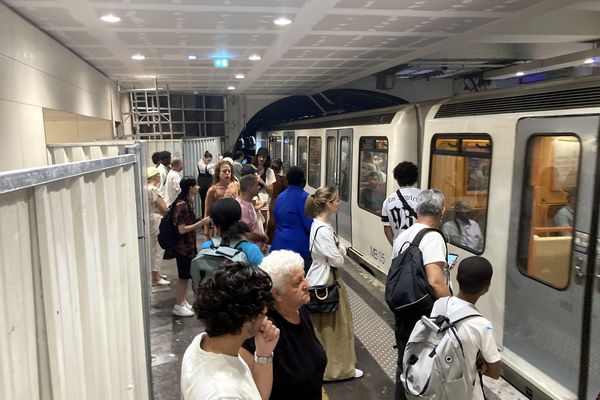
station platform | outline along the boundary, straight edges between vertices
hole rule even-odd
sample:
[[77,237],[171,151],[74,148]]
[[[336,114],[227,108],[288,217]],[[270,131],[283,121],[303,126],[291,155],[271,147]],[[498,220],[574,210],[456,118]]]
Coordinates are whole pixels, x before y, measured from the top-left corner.
[[[325,383],[324,387],[327,397],[331,400],[352,400],[356,399],[393,400],[396,354],[393,329],[394,319],[384,300],[384,283],[371,275],[351,259],[347,258],[342,274],[342,278],[346,284],[352,309],[355,332],[355,344],[357,359],[357,367],[364,371],[363,378],[331,383]],[[151,303],[151,338],[153,389],[155,400],[180,400],[180,373],[181,359],[189,344],[195,336],[201,332],[201,323],[194,317],[176,317],[171,312],[175,298],[174,283],[176,279],[176,267],[173,261],[164,261],[161,273],[166,274],[173,283],[167,287],[154,288]],[[525,400],[528,399],[502,378],[497,381],[484,377],[484,389],[488,400]],[[192,298],[191,289],[188,298],[191,303]]]

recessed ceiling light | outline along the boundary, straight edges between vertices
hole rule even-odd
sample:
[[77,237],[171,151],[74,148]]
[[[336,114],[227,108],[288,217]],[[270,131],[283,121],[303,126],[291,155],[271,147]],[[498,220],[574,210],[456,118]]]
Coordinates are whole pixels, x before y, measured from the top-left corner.
[[104,15],[100,17],[101,20],[108,23],[116,23],[121,21],[121,18],[118,17],[111,14],[107,14],[109,15]]
[[235,90],[236,89],[235,86],[228,86],[227,89],[230,90]]
[[237,79],[244,79],[245,77],[245,75],[243,74],[236,74],[235,77]]
[[157,77],[154,75],[140,75],[135,77],[138,79],[154,79]]
[[518,72],[514,75],[518,76],[522,76],[525,75],[524,72]]
[[249,60],[254,61],[256,61],[261,60],[261,56],[257,55],[258,54],[254,54],[249,56]]
[[197,56],[193,54],[191,54],[187,56],[188,60],[191,60],[192,61],[197,59]]
[[593,58],[589,58],[585,59],[584,64],[592,64],[597,62],[598,60],[598,58],[592,57]]
[[281,17],[276,19],[272,22],[276,25],[281,26],[285,26],[291,24],[292,22],[291,20],[285,17]]
[[135,54],[130,57],[134,60],[138,60],[138,61],[146,59],[145,58],[145,56],[141,54]]

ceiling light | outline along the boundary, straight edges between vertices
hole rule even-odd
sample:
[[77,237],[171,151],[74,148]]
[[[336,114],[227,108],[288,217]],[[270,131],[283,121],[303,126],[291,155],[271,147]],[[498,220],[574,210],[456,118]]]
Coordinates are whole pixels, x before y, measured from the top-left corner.
[[141,54],[135,54],[130,57],[134,60],[136,60],[140,61],[145,59],[145,56]]
[[285,17],[281,17],[276,19],[272,22],[276,25],[281,26],[285,26],[291,24],[292,22],[291,20]]
[[104,15],[100,17],[101,20],[108,23],[116,23],[121,21],[121,18],[118,17],[111,14],[107,14],[109,15]]
[[258,54],[254,54],[249,56],[249,60],[254,61],[256,61],[261,60],[261,56],[257,55]]
[[227,89],[230,90],[235,90],[236,89],[235,86],[228,86]]
[[237,79],[244,79],[245,77],[245,75],[243,74],[236,74],[235,77]]
[[154,79],[157,77],[154,75],[140,75],[135,77],[138,79]]
[[191,61],[196,60],[197,58],[197,56],[193,54],[191,54],[187,56],[187,59]]
[[598,60],[598,58],[594,57],[590,58],[585,59],[584,64],[592,64],[597,62]]
[[519,71],[519,73],[518,71],[515,75],[517,76],[521,76],[525,75],[524,72]]

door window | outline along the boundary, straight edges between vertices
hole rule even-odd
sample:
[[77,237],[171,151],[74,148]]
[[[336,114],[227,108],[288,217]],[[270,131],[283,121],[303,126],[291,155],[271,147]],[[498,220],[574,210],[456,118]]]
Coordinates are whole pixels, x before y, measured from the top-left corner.
[[336,144],[337,138],[334,136],[328,136],[327,139],[327,145],[326,168],[326,185],[336,186],[335,172],[336,166]]
[[527,145],[524,187],[522,199],[518,249],[518,267],[522,273],[558,289],[566,289],[569,283],[572,241],[576,209],[577,193],[577,179],[579,172],[581,146],[578,138],[574,135],[554,136],[537,135],[530,138]]
[[282,137],[280,136],[273,136],[269,138],[269,152],[272,160],[277,158],[281,159]]
[[307,172],[308,156],[308,142],[307,137],[297,137],[297,144],[296,165],[299,166],[304,171],[305,177]]
[[430,187],[441,190],[445,196],[446,213],[442,222],[442,228],[452,244],[477,254],[481,254],[484,248],[487,217],[487,211],[492,149],[491,139],[487,135],[463,137],[456,135],[437,135],[433,137],[432,148],[432,157],[430,167]]
[[380,216],[382,207],[386,192],[385,191],[387,181],[388,153],[388,139],[385,137],[361,137],[359,144],[359,158],[360,166],[358,192],[359,207],[372,213]]
[[351,160],[351,156],[350,139],[348,136],[343,136],[340,138],[339,161],[339,193],[341,201],[349,202],[350,188]]
[[291,166],[294,152],[294,132],[285,132],[283,139],[283,156],[282,161],[285,169],[287,169]]
[[308,182],[309,186],[316,188],[320,187],[321,177],[321,153],[322,139],[319,137],[309,137],[309,152],[308,175]]

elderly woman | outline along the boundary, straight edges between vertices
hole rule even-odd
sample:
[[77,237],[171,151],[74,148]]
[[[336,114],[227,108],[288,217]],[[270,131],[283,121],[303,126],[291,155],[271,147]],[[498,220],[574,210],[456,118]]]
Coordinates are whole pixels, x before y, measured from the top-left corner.
[[157,186],[160,181],[160,171],[155,167],[147,167],[147,186],[149,214],[150,240],[150,251],[151,255],[150,260],[152,279],[152,285],[167,285],[171,283],[160,275],[160,266],[163,257],[164,251],[159,245],[158,241],[159,227],[163,216],[167,213],[168,209],[163,197],[160,193]]
[[[273,384],[270,400],[321,400],[323,375],[327,362],[326,353],[315,335],[309,314],[303,306],[309,302],[308,285],[304,277],[304,260],[300,255],[288,250],[273,251],[265,258],[259,267],[269,274],[273,283],[272,293],[274,298],[273,308],[267,312],[267,316],[280,330],[280,338],[274,350],[276,355],[273,359]],[[240,354],[252,371],[255,365],[254,354],[254,340],[247,340],[240,350]]]

